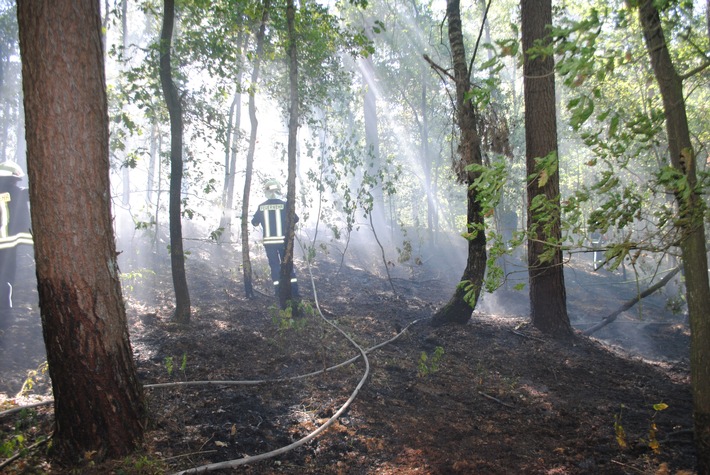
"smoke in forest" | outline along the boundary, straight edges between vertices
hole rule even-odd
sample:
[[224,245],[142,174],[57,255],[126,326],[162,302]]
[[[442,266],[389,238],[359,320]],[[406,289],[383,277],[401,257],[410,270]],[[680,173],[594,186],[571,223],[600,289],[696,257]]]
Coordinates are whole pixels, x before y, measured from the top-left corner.
[[[336,272],[341,265],[364,271],[383,281],[383,292],[388,290],[387,279],[447,282],[453,293],[466,262],[466,185],[457,182],[451,166],[457,155],[457,139],[452,117],[452,85],[447,82],[450,54],[442,28],[443,10],[417,11],[396,2],[393,7],[374,5],[363,12],[346,9],[337,12],[366,37],[357,36],[343,49],[303,54],[302,85],[305,96],[297,151],[296,190],[296,265],[303,272],[310,258]],[[216,18],[206,12],[200,23],[183,18],[176,38],[179,84],[185,104],[185,174],[182,192],[184,237],[188,259],[217,263],[236,289],[240,286],[242,258],[241,207],[248,198],[249,219],[265,196],[262,185],[273,178],[286,190],[288,123],[284,61],[275,24],[268,26],[267,50],[257,84],[250,84],[255,56],[253,28],[261,18],[249,18],[250,25],[220,48],[235,47],[216,57],[189,40],[200,36],[200,27],[214,35]],[[111,189],[116,237],[124,292],[131,305],[156,306],[154,284],[170,295],[172,283],[156,278],[155,268],[169,263],[168,201],[170,132],[158,87],[150,68],[160,18],[130,1],[125,22],[115,10],[106,14],[106,71],[111,133]],[[565,279],[571,325],[581,331],[635,295],[676,264],[667,254],[651,252],[615,267],[598,265],[605,251],[587,223],[591,217],[604,216],[603,200],[594,198],[573,210],[579,219],[568,233]],[[496,82],[485,67],[472,78],[477,86],[493,84],[494,90],[481,90],[485,164],[505,162],[506,180],[497,205],[487,220],[490,246],[508,246],[525,227],[526,205],[520,69],[514,57],[500,55]],[[666,288],[636,305],[598,335],[631,348],[643,348],[642,329],[684,322],[683,289],[679,276]],[[527,317],[528,310],[526,248],[521,244],[493,261],[503,273],[493,292],[484,293],[475,311],[477,316]],[[0,161],[12,160],[26,170],[18,49],[16,45],[0,56],[3,66]],[[590,168],[597,158],[573,130],[560,126],[561,190],[563,199],[607,176],[607,171]],[[20,315],[13,326],[33,342],[17,343],[41,356],[38,343],[39,315],[31,255],[24,254],[18,267],[24,279],[16,291]],[[509,39],[508,23],[514,2],[491,8],[487,24],[486,63],[495,60],[495,44]],[[642,192],[656,162],[616,171],[618,186]],[[646,221],[620,232],[611,225],[604,236],[608,244],[631,234],[640,241],[658,235],[657,223]],[[248,224],[250,251],[257,264],[255,272],[265,274],[260,230]],[[257,141],[250,144],[249,92],[253,92],[258,126]],[[225,180],[228,175],[234,179],[231,209],[225,208]],[[254,171],[246,177],[246,156],[250,146],[254,147]],[[12,6],[0,1],[2,18],[12,19]],[[0,22],[3,38],[17,32]],[[363,51],[373,46],[369,56],[353,50],[358,40]],[[251,181],[251,194],[242,196],[246,178]],[[654,198],[653,206],[671,207],[664,199]],[[569,111],[560,110],[560,123],[569,120]],[[479,22],[481,14],[472,10],[471,24]],[[474,45],[476,27],[465,33]],[[563,104],[571,100],[562,89]],[[652,97],[651,90],[636,95]],[[441,294],[439,304],[451,297]],[[37,357],[27,363],[36,367]]]

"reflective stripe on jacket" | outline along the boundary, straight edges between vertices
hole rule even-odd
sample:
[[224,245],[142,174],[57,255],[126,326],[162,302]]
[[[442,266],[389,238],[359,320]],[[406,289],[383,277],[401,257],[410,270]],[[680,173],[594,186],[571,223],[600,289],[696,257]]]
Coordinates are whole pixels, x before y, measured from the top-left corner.
[[[278,244],[285,244],[285,238],[287,214],[286,202],[282,200],[274,198],[266,201],[259,205],[259,207],[252,220],[253,225],[261,225],[263,230],[263,245]],[[298,217],[296,216],[294,221],[298,222]]]
[[0,250],[13,248],[21,244],[33,245],[33,238],[30,232],[29,200],[27,189],[14,186],[3,186],[7,191],[0,192]]

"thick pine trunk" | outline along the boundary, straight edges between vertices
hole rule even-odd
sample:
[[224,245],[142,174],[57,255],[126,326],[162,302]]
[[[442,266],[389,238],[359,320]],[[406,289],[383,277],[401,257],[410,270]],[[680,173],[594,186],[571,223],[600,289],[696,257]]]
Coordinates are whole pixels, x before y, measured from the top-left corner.
[[144,431],[144,400],[133,360],[119,278],[110,209],[108,123],[99,5],[92,0],[40,2],[27,0],[18,2],[28,154],[28,169],[39,298],[44,337],[55,402],[54,454],[64,463],[79,464],[90,454],[94,460],[125,455],[141,443]]
[[[531,319],[534,326],[543,332],[556,338],[569,338],[573,335],[567,312],[562,253],[559,244],[561,240],[559,182],[559,169],[556,164],[553,171],[546,170],[546,180],[532,179],[527,186],[529,287],[531,310]],[[548,36],[552,19],[551,0],[521,0],[522,44],[525,52],[524,75],[525,126],[527,175],[536,177],[540,170],[535,160],[557,152],[557,140],[554,61],[552,56],[530,58],[527,53],[536,40],[542,40]],[[536,212],[531,204],[542,196],[548,205],[545,209],[545,215]]]
[[170,118],[171,140],[171,164],[169,208],[170,249],[172,277],[176,299],[176,306],[173,320],[179,323],[186,324],[190,322],[191,310],[191,305],[185,270],[185,259],[183,245],[181,214],[182,208],[181,201],[183,169],[183,132],[182,109],[177,89],[172,79],[171,58],[171,44],[174,21],[174,0],[165,0],[163,23],[161,35],[160,78]]
[[684,199],[680,193],[676,194],[680,215],[678,222],[682,232],[680,245],[686,282],[686,293],[691,329],[691,375],[694,409],[695,441],[698,460],[698,474],[710,474],[710,285],[708,277],[707,251],[704,224],[704,205],[695,188],[697,184],[695,154],[691,142],[683,94],[682,80],[676,70],[669,53],[658,11],[653,1],[646,0],[639,3],[639,15],[649,56],[662,95],[669,143],[670,160],[673,167],[685,176],[692,192]]

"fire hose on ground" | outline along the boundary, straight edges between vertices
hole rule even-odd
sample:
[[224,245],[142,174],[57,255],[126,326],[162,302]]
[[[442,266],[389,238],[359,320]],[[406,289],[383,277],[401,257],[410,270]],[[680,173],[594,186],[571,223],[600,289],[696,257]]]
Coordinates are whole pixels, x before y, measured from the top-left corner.
[[[335,324],[324,316],[320,306],[313,276],[309,264],[308,269],[314,297],[315,306],[320,317],[342,335],[358,350],[359,354],[348,360],[324,369],[305,374],[284,378],[258,380],[224,381],[209,380],[201,381],[190,381],[148,384],[144,385],[144,389],[158,389],[171,387],[217,385],[224,386],[255,385],[293,381],[308,378],[329,372],[351,364],[361,358],[365,364],[365,370],[357,385],[345,403],[323,424],[302,438],[286,446],[264,453],[195,467],[175,473],[177,475],[203,473],[215,470],[235,467],[268,459],[281,455],[306,444],[326,430],[345,412],[355,399],[367,380],[370,370],[367,354],[372,352],[395,341],[413,325],[424,319],[414,320],[401,329],[395,336],[368,349],[364,349],[352,338]],[[0,412],[0,419],[11,414],[30,408],[52,404],[53,399],[19,407]]]

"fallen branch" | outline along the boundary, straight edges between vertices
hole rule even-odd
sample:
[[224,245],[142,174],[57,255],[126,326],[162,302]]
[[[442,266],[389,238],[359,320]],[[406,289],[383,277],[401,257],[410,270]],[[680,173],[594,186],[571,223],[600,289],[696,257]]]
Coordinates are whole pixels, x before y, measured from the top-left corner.
[[642,474],[645,473],[645,472],[637,468],[627,464],[623,463],[619,461],[615,460],[612,459],[611,462],[623,467],[627,469],[629,469]]
[[212,453],[216,453],[219,451],[217,450],[205,450],[207,451],[190,452],[192,453],[181,454],[161,459],[161,461],[165,462],[181,458],[199,455],[209,454]]
[[[686,443],[693,443],[693,439],[694,431],[693,429],[682,429],[672,432],[668,433],[664,439],[660,441],[659,440],[660,444],[664,445],[676,442],[679,443],[685,442]],[[682,441],[677,439],[678,436],[689,436],[689,440]]]
[[655,284],[642,292],[637,294],[634,298],[627,301],[623,304],[615,311],[590,328],[584,331],[582,334],[588,336],[612,322],[623,312],[631,308],[642,299],[654,293],[663,287],[681,270],[681,266],[677,266],[669,271],[664,277]]
[[17,407],[0,412],[0,420],[4,417],[21,411],[27,409],[53,404],[54,400],[52,398],[47,400],[27,405],[18,405]]
[[545,340],[524,333],[516,330],[510,329],[509,330],[509,331],[516,335],[537,341],[544,342]]
[[480,391],[478,391],[478,394],[484,397],[504,406],[508,408],[514,409],[514,406],[513,406],[498,399],[492,396],[487,394]]

